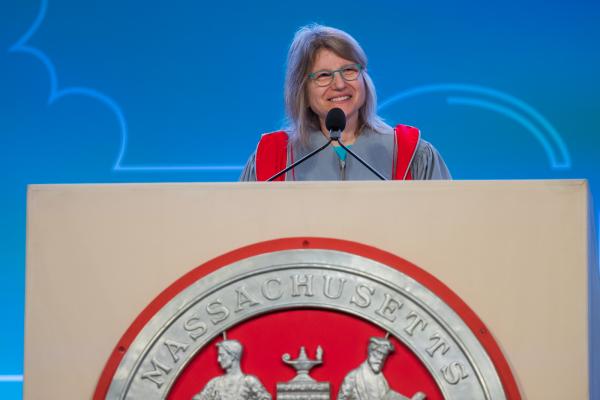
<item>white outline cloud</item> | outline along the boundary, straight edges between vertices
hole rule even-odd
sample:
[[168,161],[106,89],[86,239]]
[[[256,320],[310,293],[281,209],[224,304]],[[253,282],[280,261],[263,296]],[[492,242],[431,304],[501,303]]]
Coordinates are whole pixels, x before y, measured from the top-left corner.
[[111,97],[95,89],[86,87],[75,87],[59,88],[58,74],[52,60],[41,50],[27,44],[27,43],[39,28],[45,18],[48,6],[48,0],[41,0],[40,9],[36,18],[24,35],[14,44],[9,48],[9,52],[27,54],[37,59],[46,67],[50,81],[50,92],[47,104],[51,104],[65,96],[77,95],[92,98],[107,106],[114,114],[118,122],[121,136],[121,145],[113,167],[113,171],[188,171],[192,170],[201,171],[238,171],[243,169],[243,165],[128,165],[123,163],[128,141],[128,128],[125,115],[120,105]]

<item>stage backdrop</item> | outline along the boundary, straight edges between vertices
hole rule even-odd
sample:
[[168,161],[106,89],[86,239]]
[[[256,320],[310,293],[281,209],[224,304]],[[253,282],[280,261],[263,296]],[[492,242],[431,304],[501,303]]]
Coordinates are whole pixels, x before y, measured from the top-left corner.
[[459,0],[450,2],[365,1],[236,1],[204,2],[189,0],[153,1],[3,0],[0,5],[0,202],[0,399],[19,399],[22,379],[26,184],[33,183],[235,181],[262,132],[278,129],[283,123],[282,88],[287,48],[297,27],[314,21],[348,30],[360,41],[370,58],[368,68],[378,90],[379,112],[392,124],[401,122],[421,127],[424,137],[436,145],[457,179],[588,178],[594,193],[600,193],[599,151],[600,147],[600,51],[600,3],[589,1],[526,0],[491,3]]

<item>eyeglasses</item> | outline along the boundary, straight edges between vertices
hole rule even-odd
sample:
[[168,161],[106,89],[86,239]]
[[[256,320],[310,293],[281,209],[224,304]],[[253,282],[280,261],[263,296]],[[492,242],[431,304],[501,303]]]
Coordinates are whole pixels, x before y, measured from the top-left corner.
[[362,65],[358,64],[351,64],[336,70],[322,70],[311,73],[308,74],[308,77],[316,83],[319,87],[329,86],[333,82],[335,73],[338,72],[344,81],[352,81],[357,80],[359,76],[363,69]]

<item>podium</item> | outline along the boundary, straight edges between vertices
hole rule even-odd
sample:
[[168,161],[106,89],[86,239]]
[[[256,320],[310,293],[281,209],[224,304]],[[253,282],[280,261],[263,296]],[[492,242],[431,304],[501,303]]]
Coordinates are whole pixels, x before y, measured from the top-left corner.
[[28,196],[24,399],[91,399],[108,359],[131,323],[165,288],[199,265],[242,246],[273,239],[295,237],[332,238],[357,242],[389,252],[414,264],[444,283],[474,311],[491,332],[515,379],[522,399],[582,399],[590,397],[589,368],[596,361],[590,358],[593,335],[589,334],[597,316],[588,313],[596,301],[590,288],[598,286],[597,267],[593,269],[591,221],[586,181],[555,181],[323,182],[76,185],[31,185]]

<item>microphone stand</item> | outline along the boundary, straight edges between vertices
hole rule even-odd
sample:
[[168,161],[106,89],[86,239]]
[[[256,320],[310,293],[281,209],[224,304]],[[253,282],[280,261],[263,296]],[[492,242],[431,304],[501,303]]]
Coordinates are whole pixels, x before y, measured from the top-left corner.
[[325,143],[325,144],[317,149],[306,155],[300,159],[279,172],[268,179],[267,178],[267,182],[273,181],[293,168],[302,163],[313,156],[321,151],[331,144],[331,142],[335,139],[331,138]]
[[342,132],[336,131],[330,131],[330,141],[336,141],[339,145],[356,159],[369,170],[377,176],[381,180],[388,180],[384,176],[377,171],[341,142],[340,137]]
[[345,150],[350,154],[364,166],[381,180],[387,180],[386,178],[372,167],[355,153],[342,143],[340,139],[341,135],[341,131],[337,130],[331,130],[329,140],[323,145],[282,170],[268,179],[267,178],[267,182],[273,181],[290,170],[297,166],[321,151],[331,144],[334,140]]

